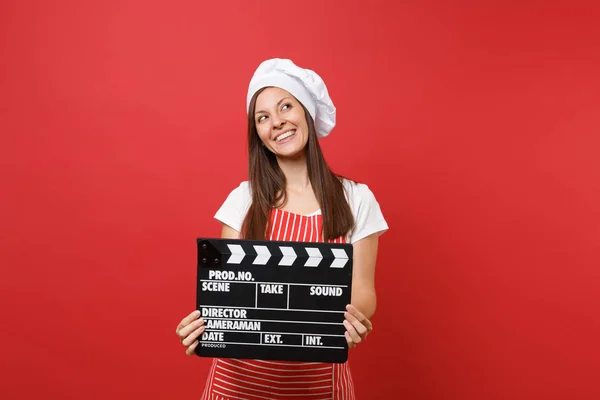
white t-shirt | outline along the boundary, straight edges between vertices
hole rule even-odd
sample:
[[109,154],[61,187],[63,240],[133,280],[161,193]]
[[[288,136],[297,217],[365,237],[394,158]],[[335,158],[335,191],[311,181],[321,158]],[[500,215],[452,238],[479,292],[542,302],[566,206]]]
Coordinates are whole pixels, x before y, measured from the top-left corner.
[[[344,179],[343,183],[346,190],[347,199],[355,219],[355,228],[347,235],[347,241],[352,244],[372,234],[380,235],[389,229],[387,223],[382,214],[379,204],[371,190],[365,184],[357,183]],[[221,222],[240,232],[244,219],[252,201],[250,187],[248,181],[243,181],[239,186],[232,190],[214,217]],[[319,214],[321,210],[309,215]]]

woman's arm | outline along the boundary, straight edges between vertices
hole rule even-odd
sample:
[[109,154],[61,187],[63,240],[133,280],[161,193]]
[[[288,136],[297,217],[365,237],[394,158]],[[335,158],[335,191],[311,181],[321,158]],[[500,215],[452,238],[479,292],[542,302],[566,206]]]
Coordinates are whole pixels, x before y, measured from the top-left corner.
[[353,243],[353,274],[351,304],[347,308],[345,315],[346,336],[349,347],[352,348],[366,338],[373,328],[370,320],[374,315],[376,308],[375,269],[378,246],[378,236],[374,234]]
[[232,228],[228,225],[224,224],[222,224],[222,229],[221,238],[228,239],[239,239],[240,237],[240,232],[239,232]]
[[351,304],[363,313],[366,318],[370,319],[374,315],[376,308],[375,270],[378,247],[378,239],[377,235],[371,235],[353,244],[353,274]]

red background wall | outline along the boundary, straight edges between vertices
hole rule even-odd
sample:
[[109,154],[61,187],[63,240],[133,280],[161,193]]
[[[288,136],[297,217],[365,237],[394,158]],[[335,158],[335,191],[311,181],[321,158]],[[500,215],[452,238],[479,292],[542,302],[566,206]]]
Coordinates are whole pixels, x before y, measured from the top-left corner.
[[576,2],[508,1],[289,2],[185,1],[3,1],[0,5],[1,229],[2,275],[1,392],[3,398],[152,399],[199,398],[210,362],[185,356],[175,334],[176,324],[195,307],[195,237],[220,234],[212,216],[229,191],[246,177],[244,93],[254,68],[266,57],[287,57],[322,74],[338,108],[338,127],[322,144],[334,170],[370,184],[392,228],[381,240],[377,277],[379,304],[370,339],[350,354],[359,399],[600,399],[599,298],[600,234],[600,70],[598,8]]

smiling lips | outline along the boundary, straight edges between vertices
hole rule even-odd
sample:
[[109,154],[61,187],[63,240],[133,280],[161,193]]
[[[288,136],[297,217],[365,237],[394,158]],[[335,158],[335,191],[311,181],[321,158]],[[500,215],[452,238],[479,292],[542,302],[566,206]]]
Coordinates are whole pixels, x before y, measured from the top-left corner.
[[295,135],[296,131],[297,130],[293,129],[280,134],[274,138],[275,142],[279,143],[285,141],[289,138]]

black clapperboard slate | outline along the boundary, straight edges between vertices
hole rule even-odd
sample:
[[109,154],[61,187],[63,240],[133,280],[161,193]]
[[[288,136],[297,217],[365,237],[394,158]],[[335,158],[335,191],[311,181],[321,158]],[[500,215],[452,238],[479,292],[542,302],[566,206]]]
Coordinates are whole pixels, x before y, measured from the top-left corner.
[[348,346],[344,334],[346,330],[343,324],[345,308],[351,299],[353,248],[351,244],[246,240],[236,239],[198,238],[197,242],[198,256],[197,281],[197,307],[202,313],[206,328],[195,350],[197,355],[203,357],[342,363],[348,359]]

